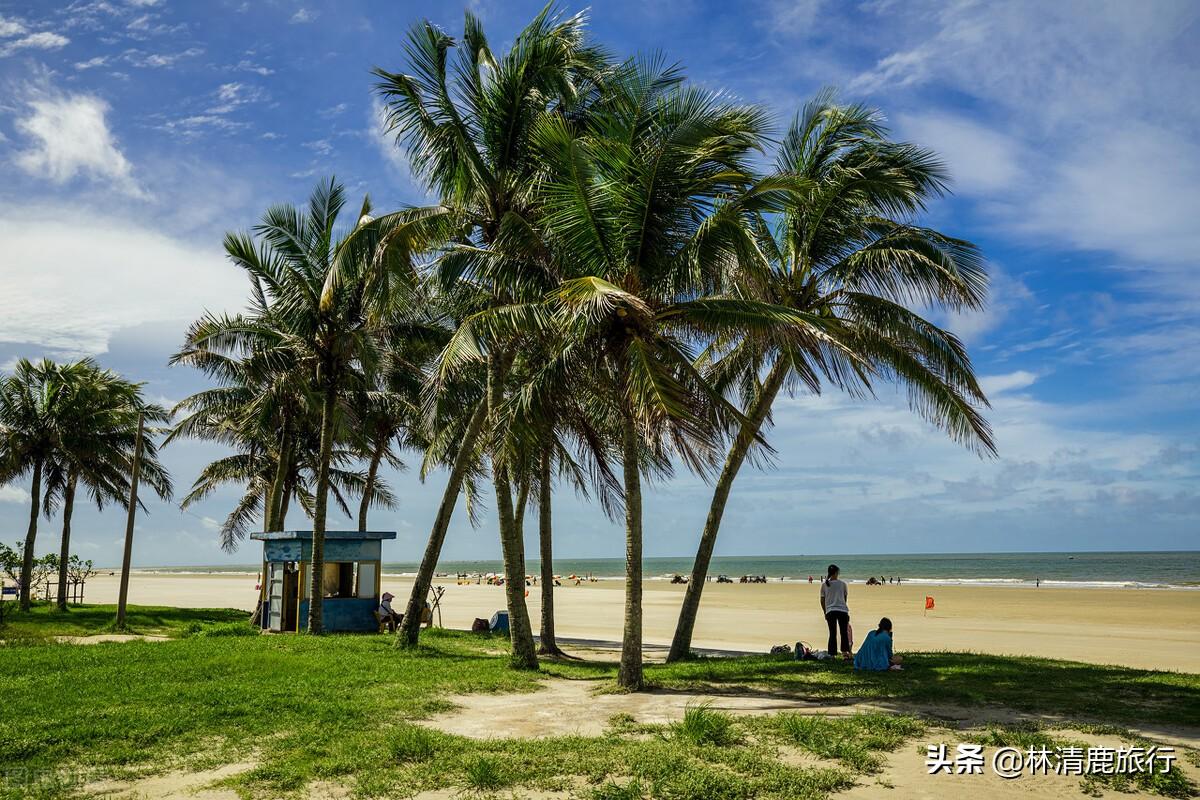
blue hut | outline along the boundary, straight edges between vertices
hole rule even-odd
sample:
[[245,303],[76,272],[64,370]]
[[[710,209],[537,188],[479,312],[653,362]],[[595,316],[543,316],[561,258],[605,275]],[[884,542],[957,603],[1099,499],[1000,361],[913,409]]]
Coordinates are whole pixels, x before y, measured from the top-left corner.
[[[328,631],[376,631],[378,626],[374,614],[380,602],[381,545],[383,540],[396,538],[396,533],[389,531],[326,531],[324,540],[323,613],[324,628]],[[260,597],[263,604],[262,628],[275,632],[296,631],[307,621],[311,583],[312,531],[307,531],[253,532],[250,538],[264,542],[262,591]]]

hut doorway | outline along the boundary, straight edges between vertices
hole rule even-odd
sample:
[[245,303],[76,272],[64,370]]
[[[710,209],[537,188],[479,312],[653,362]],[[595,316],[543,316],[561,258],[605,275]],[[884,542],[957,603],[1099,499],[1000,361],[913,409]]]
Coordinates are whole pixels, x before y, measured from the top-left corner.
[[270,579],[268,585],[268,595],[270,611],[268,629],[277,632],[297,632],[298,603],[299,599],[299,573],[295,562],[270,562]]

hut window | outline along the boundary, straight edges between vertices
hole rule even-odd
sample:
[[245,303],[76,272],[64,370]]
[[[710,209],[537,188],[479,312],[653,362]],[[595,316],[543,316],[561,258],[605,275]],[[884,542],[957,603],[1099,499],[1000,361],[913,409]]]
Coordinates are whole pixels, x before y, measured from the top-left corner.
[[324,566],[323,581],[325,598],[346,598],[355,596],[353,592],[356,562],[327,562]]

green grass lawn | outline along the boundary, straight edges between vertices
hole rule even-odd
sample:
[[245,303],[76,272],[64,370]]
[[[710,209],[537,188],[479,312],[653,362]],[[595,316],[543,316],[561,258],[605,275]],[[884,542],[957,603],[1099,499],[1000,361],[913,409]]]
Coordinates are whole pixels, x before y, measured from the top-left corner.
[[[43,609],[11,620],[0,649],[0,797],[61,797],[79,789],[69,775],[119,775],[181,767],[198,769],[250,758],[258,765],[229,782],[245,794],[272,797],[301,792],[314,780],[351,786],[360,796],[401,796],[439,786],[502,793],[514,786],[569,789],[582,796],[691,798],[824,797],[878,770],[884,753],[916,740],[927,724],[904,705],[995,705],[1099,723],[1127,724],[1150,718],[1162,724],[1195,724],[1200,718],[1200,676],[988,656],[916,654],[905,672],[863,676],[841,663],[796,662],[774,657],[707,659],[646,669],[650,682],[669,688],[764,692],[838,702],[863,699],[895,703],[896,713],[880,717],[808,718],[784,714],[751,720],[696,708],[675,726],[646,726],[615,720],[606,736],[478,741],[428,730],[412,722],[446,708],[449,693],[535,691],[539,674],[509,670],[503,640],[435,630],[426,633],[417,651],[396,649],[391,636],[258,636],[246,625],[244,612],[132,608],[132,627],[179,637],[171,641],[70,645],[46,642],[49,633],[102,631],[112,608],[86,607],[61,615]],[[615,664],[587,662],[547,662],[542,674],[606,680],[615,675]],[[782,746],[802,749],[822,758],[821,766],[795,766],[779,758]],[[1175,783],[1161,793],[1185,797]],[[62,784],[45,777],[66,774]]]
[[[65,614],[61,612],[51,603],[39,602],[34,604],[29,615],[10,611],[4,627],[0,629],[0,639],[51,639],[58,636],[85,636],[118,632],[115,628],[116,605],[93,605],[71,606]],[[235,609],[195,609],[147,606],[127,606],[125,633],[172,637],[176,638],[217,623],[245,623],[249,616],[247,612]]]

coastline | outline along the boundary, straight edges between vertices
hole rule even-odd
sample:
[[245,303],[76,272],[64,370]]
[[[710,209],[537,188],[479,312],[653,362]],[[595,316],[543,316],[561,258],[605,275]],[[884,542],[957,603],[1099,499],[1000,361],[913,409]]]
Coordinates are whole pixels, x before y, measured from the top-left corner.
[[[1093,663],[1200,673],[1200,649],[1196,642],[1196,624],[1200,619],[1200,592],[1190,589],[1152,589],[954,585],[932,586],[904,583],[900,585],[850,585],[850,608],[859,641],[883,615],[895,623],[898,651],[966,651],[999,655],[1026,655]],[[773,645],[801,640],[822,648],[827,634],[818,603],[819,584],[805,581],[758,584],[707,584],[695,632],[695,647],[765,652]],[[257,573],[194,574],[135,570],[131,573],[130,603],[145,605],[254,609]],[[560,637],[620,641],[625,588],[619,581],[599,580],[577,586],[567,582],[555,592],[556,626]],[[488,618],[505,604],[503,587],[484,584],[457,585],[453,575],[433,582],[446,587],[442,623],[451,628],[467,629],[476,617]],[[657,645],[669,644],[685,587],[657,579],[644,586],[644,642]],[[115,603],[120,575],[104,572],[87,582],[86,603]],[[411,579],[385,573],[382,586],[404,600],[411,588]],[[535,626],[540,614],[540,588],[531,586],[527,601]],[[935,597],[935,609],[924,613],[925,596]]]

